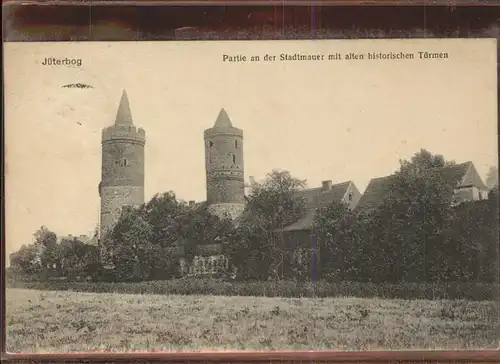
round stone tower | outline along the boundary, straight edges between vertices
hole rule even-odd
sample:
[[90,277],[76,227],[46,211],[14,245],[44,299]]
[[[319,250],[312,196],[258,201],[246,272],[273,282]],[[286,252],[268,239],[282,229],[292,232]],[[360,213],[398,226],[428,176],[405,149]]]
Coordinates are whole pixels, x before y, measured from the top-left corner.
[[207,202],[209,211],[221,217],[229,217],[233,219],[239,216],[244,209],[245,205],[245,195],[243,151],[243,131],[233,126],[225,110],[222,108],[213,127],[204,131],[206,176]]
[[133,123],[127,95],[124,90],[121,98],[114,125],[105,128],[102,132],[102,175],[99,190],[101,200],[100,217],[100,239],[104,238],[117,222],[124,206],[137,206],[144,203],[144,184],[145,174],[144,159],[145,131],[141,128],[136,128]]

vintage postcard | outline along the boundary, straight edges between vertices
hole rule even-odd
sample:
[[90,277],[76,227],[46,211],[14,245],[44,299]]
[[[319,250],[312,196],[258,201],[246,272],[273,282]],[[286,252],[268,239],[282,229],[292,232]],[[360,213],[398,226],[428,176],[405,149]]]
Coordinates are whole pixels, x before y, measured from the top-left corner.
[[377,40],[5,43],[6,261],[6,351],[14,353],[266,351],[325,350],[431,350],[494,349],[498,347],[498,247],[497,39],[415,39],[411,40]]

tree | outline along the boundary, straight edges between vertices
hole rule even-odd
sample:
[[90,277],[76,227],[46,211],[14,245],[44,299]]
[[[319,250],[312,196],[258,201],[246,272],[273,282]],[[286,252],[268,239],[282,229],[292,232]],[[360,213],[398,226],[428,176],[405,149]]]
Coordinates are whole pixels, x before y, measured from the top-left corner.
[[273,170],[267,177],[262,184],[254,183],[251,188],[251,192],[247,199],[247,204],[246,208],[250,213],[267,217],[269,221],[269,225],[275,229],[286,226],[300,219],[305,214],[305,201],[297,196],[297,192],[305,186],[306,182],[293,177],[288,171],[283,171]]
[[37,245],[45,247],[49,247],[57,244],[57,238],[56,234],[44,226],[41,227],[41,228],[34,233],[35,241],[34,245]]
[[157,260],[150,261],[162,255],[157,249],[153,250],[151,245],[152,228],[142,215],[140,210],[129,208],[123,211],[119,220],[110,235],[106,239],[105,244],[111,260],[114,266],[115,277],[120,281],[140,281],[149,279],[155,269]]
[[456,161],[446,161],[442,155],[434,154],[422,148],[419,152],[415,153],[409,161],[401,160],[400,163],[402,169],[407,168],[420,169],[425,170],[442,167],[447,165],[454,164]]
[[175,243],[178,237],[177,235],[179,227],[178,224],[178,219],[186,210],[186,206],[176,200],[176,195],[172,192],[168,192],[161,195],[156,195],[147,203],[141,208],[141,212],[144,218],[149,224],[152,230],[151,243],[165,247],[170,247]]
[[479,201],[471,201],[463,203],[455,208],[456,212],[455,219],[450,239],[443,254],[447,257],[447,265],[439,278],[442,280],[494,282],[497,276],[498,261],[498,200],[492,199]]
[[331,278],[342,280],[358,279],[358,270],[362,267],[357,263],[360,257],[359,250],[361,246],[357,229],[357,223],[356,216],[349,209],[346,204],[334,200],[333,202],[317,211],[314,223],[314,231],[317,239],[317,243],[320,248],[320,264],[322,276],[327,275]]
[[374,247],[370,261],[375,264],[377,275],[376,279],[384,281],[398,280],[409,281],[425,281],[429,279],[429,270],[438,268],[446,257],[442,253],[439,247],[446,245],[453,220],[454,212],[452,206],[454,181],[445,181],[435,168],[454,163],[445,161],[443,157],[438,155],[433,155],[427,151],[422,150],[412,157],[410,161],[401,161],[401,168],[395,174],[389,187],[390,192],[368,222],[369,234],[365,239],[371,240],[370,244]]
[[254,278],[263,279],[281,279],[283,275],[283,263],[285,259],[285,249],[281,230],[285,227],[301,218],[305,212],[305,201],[297,196],[298,190],[305,186],[305,182],[293,177],[289,172],[273,170],[267,177],[263,183],[254,183],[251,187],[251,191],[247,199],[247,204],[244,212],[238,223],[230,253],[231,261],[237,268],[239,276],[244,279]]
[[97,280],[101,279],[103,268],[102,263],[100,257],[100,253],[99,246],[87,245],[86,253],[84,259],[85,263],[83,271],[83,275],[85,278],[89,278],[93,280]]
[[38,280],[44,280],[59,277],[65,277],[70,279],[74,279],[78,277],[83,278],[87,276],[94,276],[99,273],[100,265],[98,247],[85,244],[76,238],[65,238],[58,244],[56,234],[43,226],[34,233],[35,239],[34,244],[22,246],[20,250],[11,254],[11,265],[14,272],[26,275],[36,275]]
[[492,189],[496,187],[498,188],[498,168],[495,166],[490,166],[490,168],[488,172],[486,180],[486,184],[488,188]]
[[[190,264],[198,253],[198,247],[208,244],[218,244],[221,249],[221,254],[227,254],[228,247],[230,247],[233,240],[234,226],[233,221],[228,218],[221,218],[211,213],[205,208],[187,210],[183,215],[179,217],[179,232],[178,230],[179,244],[184,248],[184,257]],[[217,274],[224,275],[228,273],[225,268],[219,266]]]
[[186,213],[179,217],[179,223],[178,236],[185,239],[189,239],[197,242],[197,244],[209,244],[215,241],[223,241],[225,238],[230,236],[233,228],[233,225],[231,220],[227,218],[221,218],[205,209],[187,211]]
[[95,256],[97,248],[91,245],[83,243],[83,242],[76,238],[65,238],[59,244],[60,257],[61,261],[60,264],[60,271],[58,274],[72,280],[77,278],[81,279],[87,276],[92,276],[96,273],[91,271],[91,269],[99,269],[99,267],[95,265],[97,256]]
[[491,200],[496,201],[496,203],[498,203],[499,193],[498,195],[499,190],[498,185],[495,185],[490,191],[488,195],[488,199]]
[[128,208],[123,211],[118,222],[111,233],[104,241],[104,245],[113,264],[116,278],[124,281],[155,280],[172,278],[178,274],[179,264],[176,254],[176,245],[179,239],[182,228],[183,220],[189,211],[184,203],[177,201],[174,192],[168,192],[161,195],[157,194],[148,202],[137,208]]
[[270,274],[271,256],[273,253],[272,244],[269,243],[273,238],[272,233],[265,218],[259,215],[246,214],[238,223],[234,236],[226,250],[229,257],[231,266],[237,269],[237,278],[243,280],[267,280]]
[[167,192],[153,196],[151,200],[137,208],[127,208],[123,210],[119,220],[112,231],[103,241],[103,246],[106,251],[110,261],[114,267],[115,278],[124,281],[135,280],[133,281],[173,278],[178,272],[178,263],[175,253],[175,246],[178,239],[179,221],[187,209],[184,203],[177,201],[174,192]]
[[43,226],[34,233],[35,240],[34,244],[41,252],[41,263],[43,267],[43,273],[46,278],[61,275],[62,253],[60,247],[57,243],[57,235],[44,226]]
[[41,262],[41,258],[40,249],[33,244],[29,245],[24,245],[16,252],[10,254],[10,265],[13,272],[23,275],[30,275],[28,276],[38,275],[43,272],[43,268]]

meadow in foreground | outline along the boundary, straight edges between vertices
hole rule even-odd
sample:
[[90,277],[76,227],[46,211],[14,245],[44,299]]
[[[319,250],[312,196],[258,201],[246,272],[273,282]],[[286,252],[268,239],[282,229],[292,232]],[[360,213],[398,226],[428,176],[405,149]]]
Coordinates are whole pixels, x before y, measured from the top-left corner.
[[41,291],[9,288],[6,292],[6,348],[8,352],[63,352],[102,351],[125,352],[139,351],[268,350],[369,350],[412,349],[475,349],[498,348],[496,303],[489,301],[474,302],[468,301],[393,300],[350,298],[291,298],[149,295]]

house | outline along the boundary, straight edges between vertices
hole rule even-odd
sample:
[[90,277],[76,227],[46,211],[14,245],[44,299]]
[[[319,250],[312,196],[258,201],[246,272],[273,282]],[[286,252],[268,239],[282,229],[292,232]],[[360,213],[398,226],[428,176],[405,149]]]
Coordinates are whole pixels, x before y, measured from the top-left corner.
[[[434,169],[442,179],[452,187],[454,191],[454,204],[458,204],[467,201],[472,201],[483,200],[488,198],[489,189],[482,180],[472,162],[469,161],[464,163],[447,165],[443,167],[435,168]],[[391,187],[396,179],[395,175],[388,176],[371,179],[356,208],[359,211],[370,211],[377,207],[391,191]]]
[[298,221],[286,227],[282,230],[283,232],[304,231],[311,231],[315,216],[317,210],[327,206],[335,201],[345,203],[349,209],[354,209],[361,198],[361,194],[353,182],[351,181],[344,182],[332,185],[332,181],[323,181],[321,187],[301,190],[297,195],[305,200],[306,208],[307,211],[304,217]]
[[357,205],[361,197],[361,194],[353,182],[348,181],[332,185],[332,181],[323,181],[321,187],[306,189],[300,191],[297,195],[305,200],[306,208],[306,213],[300,220],[280,230],[280,233],[283,233],[286,241],[287,247],[291,249],[299,246],[310,245],[313,227],[317,210],[327,206],[335,201],[345,203],[350,210],[354,209]]
[[290,225],[276,231],[277,238],[281,239],[284,250],[293,254],[286,254],[280,269],[283,276],[293,276],[293,262],[311,261],[314,257],[319,258],[320,254],[320,246],[317,247],[314,232],[314,225],[317,211],[325,207],[334,202],[344,203],[349,209],[353,210],[357,205],[361,197],[361,194],[353,182],[349,181],[336,184],[329,181],[323,181],[321,187],[312,188],[299,191],[297,196],[304,199],[306,207],[306,213],[301,219]]
[[[317,210],[326,206],[335,201],[345,203],[350,209],[354,209],[360,198],[361,194],[353,182],[349,181],[336,184],[332,184],[332,181],[323,181],[321,187],[312,188],[300,190],[296,197],[303,198],[306,206],[306,214],[298,221],[276,232],[282,233],[286,242],[287,249],[294,249],[299,246],[304,247],[310,247],[313,226]],[[201,272],[205,274],[212,274],[223,267],[227,268],[228,264],[227,258],[223,254],[221,241],[210,244],[196,245],[193,252],[196,257],[190,266],[185,259],[185,247],[187,242],[181,239],[176,243],[175,254],[180,260],[182,274],[195,274]],[[190,202],[189,208],[195,211],[207,208],[207,202],[202,202],[198,203]],[[233,222],[238,223],[238,218]]]
[[457,181],[454,187],[455,203],[459,203],[467,201],[475,201],[488,199],[489,189],[479,175],[474,165],[471,161],[463,163],[450,165],[437,169],[442,177],[445,181]]

